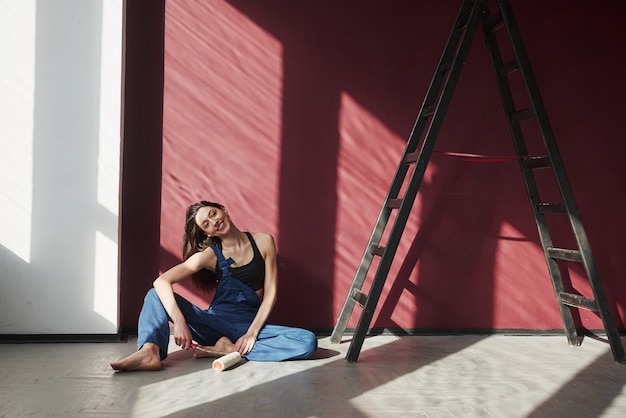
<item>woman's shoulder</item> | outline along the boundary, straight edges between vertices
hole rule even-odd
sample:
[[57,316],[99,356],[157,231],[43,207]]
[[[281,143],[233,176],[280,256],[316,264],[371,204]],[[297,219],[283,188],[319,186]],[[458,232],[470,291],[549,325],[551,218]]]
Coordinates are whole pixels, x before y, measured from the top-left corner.
[[273,237],[271,234],[264,232],[250,232],[257,246],[261,252],[268,251],[275,251],[275,242]]
[[203,250],[196,253],[189,257],[189,259],[184,262],[197,271],[203,268],[213,271],[215,270],[215,265],[217,261],[217,256],[214,249],[210,247],[208,247]]

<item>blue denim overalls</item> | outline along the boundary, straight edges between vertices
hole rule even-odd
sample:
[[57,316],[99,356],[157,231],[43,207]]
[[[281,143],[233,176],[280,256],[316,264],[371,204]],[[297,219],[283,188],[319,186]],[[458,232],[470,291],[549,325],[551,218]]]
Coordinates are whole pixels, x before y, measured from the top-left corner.
[[[219,282],[212,302],[208,310],[203,310],[176,293],[176,301],[185,318],[193,337],[200,345],[212,346],[224,335],[233,343],[246,333],[260,306],[261,300],[252,289],[232,276],[229,267],[233,260],[225,259],[219,247],[211,246],[217,257],[218,265],[223,274]],[[317,348],[317,338],[312,332],[302,329],[276,325],[265,324],[257,337],[257,341],[252,350],[244,356],[249,360],[258,361],[278,361],[309,357]],[[170,339],[170,319],[154,289],[150,289],[145,297],[138,324],[138,348],[149,342],[159,345],[161,361],[167,357],[167,350]]]
[[229,268],[234,261],[231,258],[225,259],[219,247],[213,246],[211,248],[216,254],[218,261],[218,265],[222,272],[222,276],[218,284],[214,297],[208,310],[208,314],[214,315],[216,321],[226,324],[228,329],[224,329],[222,335],[227,336],[230,340],[234,342],[247,332],[250,325],[253,321],[260,306],[261,301],[258,295],[248,286],[233,277]]

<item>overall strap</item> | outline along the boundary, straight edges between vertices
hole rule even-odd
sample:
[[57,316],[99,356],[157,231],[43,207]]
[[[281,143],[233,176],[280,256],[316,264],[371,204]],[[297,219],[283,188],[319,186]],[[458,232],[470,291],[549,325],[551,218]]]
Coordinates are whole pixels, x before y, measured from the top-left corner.
[[225,259],[221,251],[217,246],[214,245],[210,247],[214,252],[216,255],[218,262],[218,264],[224,275],[228,274],[230,273],[229,268],[230,264],[234,262],[231,258]]

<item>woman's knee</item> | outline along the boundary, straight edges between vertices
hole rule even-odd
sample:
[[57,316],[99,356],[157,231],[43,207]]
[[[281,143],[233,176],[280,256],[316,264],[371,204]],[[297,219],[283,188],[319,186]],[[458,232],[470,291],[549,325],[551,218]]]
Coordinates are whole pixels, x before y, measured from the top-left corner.
[[309,337],[309,347],[310,355],[311,355],[317,351],[318,346],[318,342],[317,337],[314,333],[309,331],[310,336]]
[[300,339],[304,353],[301,357],[307,357],[313,354],[317,350],[318,346],[317,339],[316,335],[312,332],[304,329],[300,329],[298,337]]
[[160,301],[155,289],[153,288],[151,288],[146,294],[144,298],[144,302],[151,301],[155,299]]

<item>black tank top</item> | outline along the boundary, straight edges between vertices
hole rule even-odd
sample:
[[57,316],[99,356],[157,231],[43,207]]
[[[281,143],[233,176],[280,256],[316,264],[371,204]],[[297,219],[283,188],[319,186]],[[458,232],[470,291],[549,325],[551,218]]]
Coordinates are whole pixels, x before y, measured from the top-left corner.
[[[249,232],[245,232],[251,243],[253,250],[253,258],[251,262],[243,266],[237,267],[229,267],[232,276],[248,286],[254,291],[260,290],[263,287],[265,275],[265,262],[252,236]],[[215,271],[217,280],[221,279],[223,272],[217,265]]]

